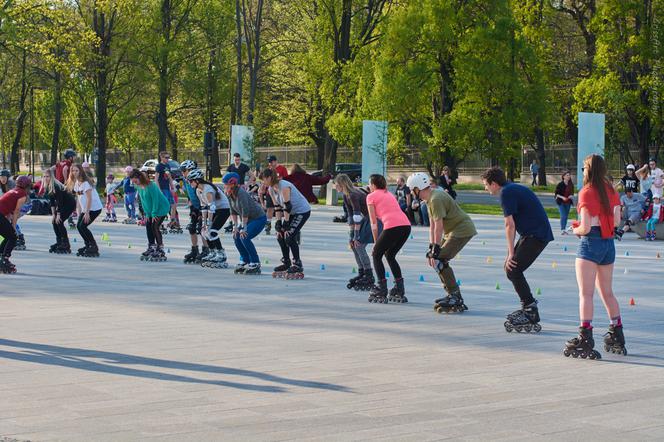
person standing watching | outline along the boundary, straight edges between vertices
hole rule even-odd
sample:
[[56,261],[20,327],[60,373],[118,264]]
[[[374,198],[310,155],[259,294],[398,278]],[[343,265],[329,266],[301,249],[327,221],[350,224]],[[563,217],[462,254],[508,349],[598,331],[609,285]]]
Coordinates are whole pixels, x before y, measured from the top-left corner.
[[[485,188],[491,195],[499,196],[504,215],[507,244],[507,255],[504,266],[507,277],[512,283],[520,299],[522,308],[508,315],[505,324],[506,331],[541,331],[540,320],[537,304],[524,274],[542,252],[550,241],[554,239],[551,227],[545,211],[539,199],[531,189],[518,184],[508,183],[504,171],[498,167],[493,167],[486,170],[482,176]],[[516,232],[521,236],[515,245]]]
[[64,159],[55,164],[55,179],[61,183],[65,183],[69,176],[69,172],[74,161],[76,156],[76,152],[71,149],[67,149],[64,154]]
[[239,177],[239,185],[244,187],[246,174],[250,171],[250,167],[246,164],[242,162],[240,154],[237,152],[233,154],[233,162],[227,167],[226,172],[232,172],[237,173]]
[[532,177],[532,181],[531,186],[536,186],[538,181],[539,165],[538,165],[536,160],[533,160],[530,166],[530,170]]
[[555,190],[555,200],[558,206],[560,218],[561,235],[567,235],[567,222],[570,210],[573,203],[572,195],[574,194],[574,186],[571,179],[571,175],[569,171],[565,171],[561,177],[561,181],[557,186]]

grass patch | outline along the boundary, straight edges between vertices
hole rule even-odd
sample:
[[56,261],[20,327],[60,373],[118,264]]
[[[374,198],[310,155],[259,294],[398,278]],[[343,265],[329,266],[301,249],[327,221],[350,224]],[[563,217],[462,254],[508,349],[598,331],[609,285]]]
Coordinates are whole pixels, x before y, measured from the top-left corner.
[[[476,204],[464,203],[460,203],[461,208],[467,213],[472,214],[497,215],[501,215],[503,214],[501,206],[497,205]],[[545,208],[545,211],[548,217],[552,219],[560,219],[560,215],[557,208]],[[569,219],[576,219],[577,217],[576,208],[571,208],[569,215]]]
[[[459,183],[454,186],[455,190],[460,191],[485,191],[483,184],[471,183]],[[538,186],[530,187],[532,186],[527,186],[535,192],[544,192],[551,193],[555,192],[556,185],[549,185],[545,186]]]

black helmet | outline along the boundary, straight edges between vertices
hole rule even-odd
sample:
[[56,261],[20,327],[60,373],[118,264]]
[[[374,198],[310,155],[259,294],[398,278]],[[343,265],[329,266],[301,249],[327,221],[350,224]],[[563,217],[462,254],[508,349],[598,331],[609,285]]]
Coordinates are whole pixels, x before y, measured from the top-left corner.
[[70,159],[71,158],[76,157],[76,152],[72,149],[67,149],[64,154],[64,156],[66,159]]
[[0,176],[3,176],[9,178],[11,175],[10,171],[6,169],[2,169],[1,171],[0,169]]

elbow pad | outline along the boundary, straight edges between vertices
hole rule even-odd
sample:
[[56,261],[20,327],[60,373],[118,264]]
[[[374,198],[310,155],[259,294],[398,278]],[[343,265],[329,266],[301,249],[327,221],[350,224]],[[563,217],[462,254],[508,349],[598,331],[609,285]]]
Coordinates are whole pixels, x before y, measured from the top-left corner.
[[291,201],[286,201],[284,205],[284,211],[288,213],[291,213],[292,208],[292,204]]
[[352,220],[353,218],[353,222],[358,224],[361,223],[364,217],[360,214],[356,214],[358,215],[353,215]]

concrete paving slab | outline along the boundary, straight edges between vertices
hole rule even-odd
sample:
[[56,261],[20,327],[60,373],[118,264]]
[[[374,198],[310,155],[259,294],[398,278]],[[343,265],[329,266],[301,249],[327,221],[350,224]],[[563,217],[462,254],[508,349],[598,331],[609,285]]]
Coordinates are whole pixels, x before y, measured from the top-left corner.
[[[576,333],[578,305],[574,268],[576,237],[556,237],[526,275],[534,289],[538,288],[543,330],[539,335],[508,334],[503,329],[504,316],[518,307],[516,297],[501,268],[506,249],[500,217],[472,216],[480,233],[452,263],[470,311],[460,315],[436,315],[431,303],[442,291],[436,275],[423,264],[428,242],[426,230],[417,226],[399,257],[405,275],[408,305],[371,305],[365,293],[345,289],[355,264],[346,245],[347,227],[329,222],[339,209],[316,208],[301,237],[306,277],[301,281],[274,280],[267,272],[258,277],[240,277],[227,270],[205,269],[180,262],[189,247],[186,235],[166,235],[167,263],[144,263],[137,260],[145,245],[145,231],[139,226],[97,223],[91,227],[97,239],[107,232],[111,242],[101,242],[101,258],[87,259],[46,253],[54,237],[47,217],[26,217],[21,220],[29,248],[12,256],[20,273],[0,276],[0,440],[93,440],[97,441],[336,440],[650,440],[663,438],[664,300],[654,288],[661,281],[663,245],[643,242],[628,233],[618,245],[614,287],[622,308],[629,353],[627,357],[605,354],[602,361],[575,360],[562,357],[563,342]],[[276,265],[280,256],[274,236],[262,236],[256,242],[266,270]],[[608,322],[597,298],[595,324],[597,342]],[[238,257],[229,238],[222,239],[233,265]]]

